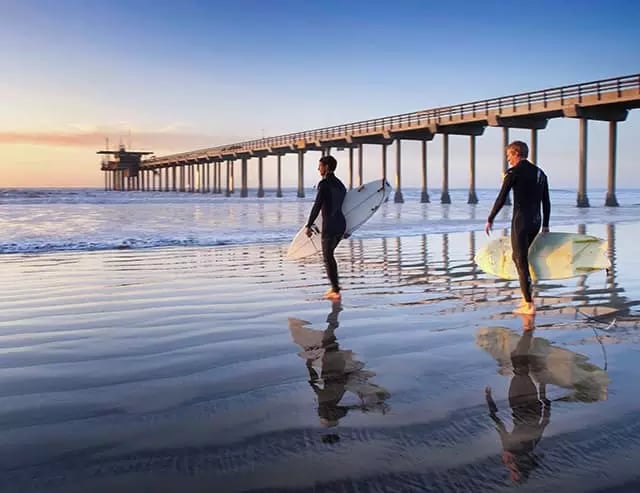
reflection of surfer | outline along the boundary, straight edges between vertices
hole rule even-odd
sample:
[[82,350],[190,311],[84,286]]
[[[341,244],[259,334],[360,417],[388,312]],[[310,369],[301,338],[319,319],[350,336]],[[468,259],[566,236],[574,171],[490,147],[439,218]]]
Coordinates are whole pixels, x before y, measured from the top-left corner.
[[512,410],[513,427],[512,431],[508,432],[505,425],[497,414],[498,410],[492,396],[490,387],[485,388],[485,395],[491,418],[495,424],[501,440],[503,449],[502,460],[509,470],[511,479],[515,482],[523,482],[527,480],[532,470],[538,466],[538,459],[534,453],[535,448],[541,439],[543,432],[550,420],[550,402],[546,396],[546,385],[542,383],[536,386],[529,373],[544,365],[544,360],[529,353],[533,334],[533,327],[529,330],[525,330],[515,349],[511,354],[511,360],[514,372],[509,388],[509,403]]
[[[304,350],[299,355],[306,360],[306,366],[309,373],[309,383],[317,397],[318,405],[317,410],[321,425],[327,428],[337,426],[341,418],[345,417],[350,410],[358,409],[364,412],[375,410],[385,413],[389,408],[385,401],[389,396],[388,391],[380,386],[368,381],[375,373],[365,370],[363,362],[355,360],[353,351],[340,349],[335,332],[338,326],[338,316],[342,308],[340,302],[334,302],[330,313],[327,318],[328,325],[324,332],[307,328],[308,322],[292,318],[289,319],[289,326],[293,339]],[[361,403],[354,405],[340,405],[347,391],[357,395]],[[336,435],[325,435],[324,441],[336,441],[340,438]]]
[[338,325],[338,315],[341,310],[340,303],[333,303],[332,311],[327,318],[328,325],[322,336],[321,345],[323,352],[321,358],[322,365],[320,376],[313,367],[314,359],[310,358],[306,359],[306,366],[309,372],[309,384],[316,394],[318,402],[318,413],[322,426],[327,427],[336,426],[341,418],[345,416],[350,408],[338,405],[346,391],[346,385],[348,377],[346,370],[346,358],[340,349],[334,332]]

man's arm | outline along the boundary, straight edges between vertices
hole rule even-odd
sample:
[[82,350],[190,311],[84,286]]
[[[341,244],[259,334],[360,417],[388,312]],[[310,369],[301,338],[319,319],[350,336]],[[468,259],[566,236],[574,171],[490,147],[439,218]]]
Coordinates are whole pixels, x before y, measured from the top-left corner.
[[325,188],[323,180],[318,184],[318,188],[314,204],[311,210],[306,226],[307,230],[309,230],[317,218],[319,214],[323,204],[324,200]]
[[508,196],[508,194],[511,189],[513,185],[513,174],[511,169],[507,171],[504,177],[501,189],[496,199],[493,207],[488,217],[487,222],[485,226],[485,231],[488,235],[492,227],[495,217],[499,212],[504,205]]
[[551,208],[549,192],[548,181],[545,175],[545,179],[543,185],[542,205],[543,213],[543,222],[542,226],[543,228],[543,232],[548,232],[549,230],[550,212]]

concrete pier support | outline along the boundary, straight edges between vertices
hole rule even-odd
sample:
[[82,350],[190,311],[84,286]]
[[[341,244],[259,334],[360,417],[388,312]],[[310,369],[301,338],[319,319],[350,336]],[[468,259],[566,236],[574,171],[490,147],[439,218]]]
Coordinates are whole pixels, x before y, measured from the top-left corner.
[[218,184],[218,188],[217,192],[222,195],[222,161],[217,163],[217,170],[218,178],[217,176]]
[[529,159],[532,163],[537,165],[537,156],[538,138],[537,140],[538,134],[538,130],[534,128],[531,130],[530,149],[530,153]]
[[158,177],[158,190],[159,192],[163,191],[163,168],[159,168],[157,171]]
[[427,171],[427,141],[422,139],[421,144],[421,157],[422,179],[421,203],[430,203],[430,200],[428,192]]
[[217,193],[217,166],[218,164],[215,160],[212,164],[212,168],[211,172],[212,176],[212,180],[211,193],[213,194]]
[[476,136],[472,134],[469,138],[470,147],[469,174],[469,185],[468,204],[478,204],[478,199],[476,193]]
[[358,146],[358,187],[362,185],[363,183],[363,145],[361,142]]
[[348,188],[350,191],[353,187],[353,151],[354,151],[353,147],[349,147],[348,152],[349,167],[348,176]]
[[242,157],[241,162],[241,197],[248,197],[248,187],[247,164],[247,158]]
[[227,159],[226,164],[226,184],[225,197],[229,197],[231,193],[231,161]]
[[106,171],[104,174],[104,191],[108,191],[108,174]]
[[283,197],[282,190],[282,155],[278,153],[277,158],[277,188],[276,197],[280,198]]
[[587,156],[588,134],[588,120],[585,118],[579,118],[579,176],[577,200],[577,207],[583,208],[590,207],[587,195]]
[[265,195],[264,191],[264,187],[263,178],[264,178],[263,171],[263,157],[259,155],[258,160],[258,188],[257,197],[261,198]]
[[195,166],[196,165],[192,164],[189,166],[190,170],[190,191],[191,193],[195,193],[196,189],[196,173]]
[[165,167],[164,172],[165,170],[165,192],[169,192],[170,191],[170,187],[169,182],[170,182],[169,177],[169,167]]
[[404,203],[403,194],[401,188],[401,139],[396,139],[396,163],[395,184],[395,188],[394,203]]
[[[506,149],[509,144],[509,127],[502,127],[503,132],[502,147],[501,153],[502,151],[503,163],[503,176],[508,171],[509,165],[506,155]],[[505,205],[511,205],[510,193],[509,193],[505,202]]]
[[175,192],[177,191],[177,167],[176,165],[172,165],[171,167],[172,173],[172,191]]
[[383,180],[387,180],[387,151],[388,145],[386,144],[382,144],[381,147],[381,158],[382,176]]
[[449,182],[449,135],[445,133],[442,134],[443,142],[443,174],[442,181],[441,204],[450,204],[451,202],[448,186]]
[[617,200],[615,191],[616,187],[616,163],[617,141],[617,121],[609,121],[609,147],[608,170],[608,182],[605,206],[614,207],[620,206]]
[[297,198],[305,198],[304,187],[304,151],[299,149],[298,154],[298,171],[297,194]]
[[230,163],[230,193],[233,194],[235,193],[235,173],[234,175],[235,162],[234,160],[230,160],[229,165]]

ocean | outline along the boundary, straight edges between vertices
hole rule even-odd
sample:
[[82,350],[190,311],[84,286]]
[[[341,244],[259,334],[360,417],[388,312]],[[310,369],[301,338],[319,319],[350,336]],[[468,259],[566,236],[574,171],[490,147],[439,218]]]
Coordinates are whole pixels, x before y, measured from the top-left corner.
[[[305,199],[298,199],[294,190],[284,190],[284,198],[276,198],[274,190],[266,190],[266,197],[258,199],[254,190],[245,198],[208,194],[145,192],[107,192],[97,189],[0,189],[0,227],[3,232],[0,242],[0,254],[172,247],[209,247],[218,245],[265,244],[283,244],[288,242],[306,220],[315,192],[307,188]],[[420,189],[403,190],[405,202],[397,205],[390,200],[355,236],[362,239],[427,234],[438,234],[482,230],[497,190],[477,190],[479,204],[467,205],[467,190],[455,189],[450,191],[452,204],[440,205],[440,190],[430,190],[431,204],[420,204]],[[617,208],[604,207],[605,190],[590,191],[591,209],[576,209],[576,192],[569,190],[552,190],[552,228],[566,229],[577,224],[636,221],[640,210],[640,190],[617,190],[617,197],[621,206]],[[496,220],[496,226],[508,226],[510,207],[506,206]]]

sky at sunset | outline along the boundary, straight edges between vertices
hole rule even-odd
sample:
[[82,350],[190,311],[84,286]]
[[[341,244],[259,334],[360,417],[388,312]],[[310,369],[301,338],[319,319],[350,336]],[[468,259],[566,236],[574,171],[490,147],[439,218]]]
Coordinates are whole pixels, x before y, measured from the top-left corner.
[[[0,0],[0,187],[101,187],[104,182],[96,152],[106,140],[160,155],[361,120],[563,85],[640,73],[640,3],[631,0],[506,2],[414,1],[174,1],[67,1]],[[538,162],[549,174],[552,186],[577,187],[578,120],[557,119],[539,134]],[[640,110],[633,110],[618,128],[618,187],[640,187],[639,158],[633,147],[640,134]],[[478,140],[478,187],[497,187],[502,158],[500,129],[488,128]],[[588,187],[606,187],[607,123],[590,122]],[[466,187],[468,180],[468,140],[452,136],[450,154],[450,187]],[[403,143],[403,186],[420,186],[417,143]],[[429,148],[430,186],[439,187],[441,146],[438,136]],[[367,145],[365,179],[379,177],[380,149]],[[284,186],[296,185],[295,157],[285,159]],[[314,184],[317,155],[308,153],[306,185]],[[266,159],[266,187],[275,186],[275,158]],[[388,165],[391,174],[396,153],[390,148]],[[528,132],[512,131],[512,137],[528,139]],[[255,170],[248,183],[255,184]]]

